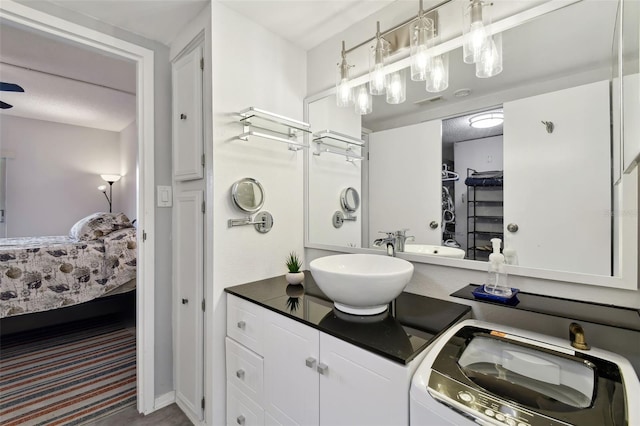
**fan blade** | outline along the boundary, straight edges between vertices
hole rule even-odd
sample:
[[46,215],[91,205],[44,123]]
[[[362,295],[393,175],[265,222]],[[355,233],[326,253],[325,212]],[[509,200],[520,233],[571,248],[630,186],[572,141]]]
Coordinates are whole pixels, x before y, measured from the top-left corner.
[[13,107],[13,106],[4,102],[0,101],[0,109],[8,109]]
[[20,86],[16,84],[3,82],[0,82],[0,91],[19,92],[24,92],[24,89]]

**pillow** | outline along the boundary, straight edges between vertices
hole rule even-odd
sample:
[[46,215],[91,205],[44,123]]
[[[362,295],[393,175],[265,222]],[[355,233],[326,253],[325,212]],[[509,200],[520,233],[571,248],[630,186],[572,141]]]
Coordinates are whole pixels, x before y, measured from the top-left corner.
[[109,213],[99,212],[88,216],[75,223],[71,229],[69,236],[74,239],[79,240],[92,240],[100,238],[112,232],[126,228],[131,228],[132,224],[124,213]]

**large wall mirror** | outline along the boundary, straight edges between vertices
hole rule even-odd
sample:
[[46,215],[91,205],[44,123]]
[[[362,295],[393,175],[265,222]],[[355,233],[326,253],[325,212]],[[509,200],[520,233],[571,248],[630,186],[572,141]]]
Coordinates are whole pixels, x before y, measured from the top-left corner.
[[[476,78],[474,66],[463,63],[461,43],[448,52],[450,85],[440,93],[427,93],[424,82],[407,81],[406,101],[398,105],[387,104],[384,96],[373,96],[372,112],[361,116],[351,108],[337,108],[333,89],[311,97],[305,102],[305,117],[314,129],[329,129],[363,139],[367,144],[356,152],[363,160],[317,154],[312,145],[307,158],[307,246],[339,250],[343,248],[376,250],[373,243],[384,232],[407,229],[409,253],[398,254],[411,260],[484,270],[493,237],[500,237],[514,274],[631,289],[637,288],[638,227],[638,173],[626,142],[640,140],[636,116],[640,99],[638,57],[638,1],[587,1],[555,2],[554,7],[543,8],[539,1],[531,2],[532,9],[504,19],[511,25],[502,32],[503,72],[491,78]],[[347,186],[357,188],[362,196],[362,220],[337,230],[331,226],[331,214],[335,209],[336,192]],[[503,117],[504,123],[476,129],[469,124],[483,113]],[[440,7],[441,18],[459,12],[460,4],[454,1]],[[357,85],[366,82],[364,74],[355,80]],[[531,10],[542,10],[535,17]]]

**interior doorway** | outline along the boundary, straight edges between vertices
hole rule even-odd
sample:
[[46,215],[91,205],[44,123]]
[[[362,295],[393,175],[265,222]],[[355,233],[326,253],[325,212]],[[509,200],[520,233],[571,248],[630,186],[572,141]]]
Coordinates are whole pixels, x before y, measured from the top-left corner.
[[147,414],[154,410],[154,274],[154,225],[155,221],[154,198],[154,60],[153,51],[142,47],[52,16],[13,2],[1,2],[0,7],[0,19],[15,25],[46,34],[106,54],[134,62],[136,67],[136,92],[137,152],[138,160],[137,175],[136,218],[138,223],[137,244],[138,249],[137,272],[137,299],[136,303],[137,319],[137,347],[136,351],[137,369],[137,411]]

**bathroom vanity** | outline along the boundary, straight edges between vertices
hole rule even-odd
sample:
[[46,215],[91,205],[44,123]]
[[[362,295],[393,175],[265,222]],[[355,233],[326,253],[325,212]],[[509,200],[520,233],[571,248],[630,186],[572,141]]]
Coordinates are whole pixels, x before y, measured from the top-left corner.
[[403,292],[391,305],[388,311],[374,316],[354,316],[337,311],[330,300],[318,288],[308,271],[302,286],[289,286],[283,276],[227,288],[227,336],[226,341],[227,425],[281,424],[330,425],[351,424],[409,424],[409,387],[412,375],[425,355],[425,349],[442,333],[459,321],[470,316],[469,306]]

